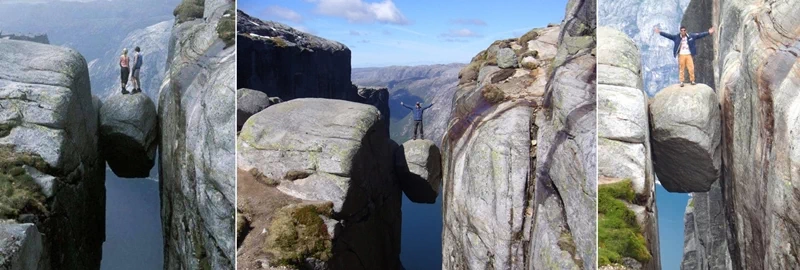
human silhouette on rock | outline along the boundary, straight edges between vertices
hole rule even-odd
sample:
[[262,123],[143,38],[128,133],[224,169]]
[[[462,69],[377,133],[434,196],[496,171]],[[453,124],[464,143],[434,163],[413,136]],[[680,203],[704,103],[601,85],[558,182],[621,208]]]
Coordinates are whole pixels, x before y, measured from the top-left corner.
[[127,48],[124,48],[120,57],[119,63],[121,75],[121,90],[122,94],[128,94],[128,92],[126,88],[128,83],[128,79],[130,71],[129,68],[129,63],[130,59],[127,54],[128,53]]
[[421,103],[417,102],[414,108],[406,105],[401,101],[401,105],[407,108],[413,112],[413,119],[415,123],[414,126],[414,134],[413,139],[416,140],[417,138],[417,132],[419,129],[420,139],[424,139],[423,118],[423,114],[425,110],[431,107],[433,103],[425,107],[421,107]]
[[680,34],[676,35],[661,32],[657,26],[654,27],[654,31],[664,37],[669,39],[674,42],[673,55],[678,58],[679,66],[679,74],[680,86],[684,87],[684,70],[688,68],[689,77],[692,85],[695,85],[695,78],[693,56],[696,55],[697,49],[696,51],[695,41],[714,33],[714,27],[710,28],[708,32],[694,33],[687,33],[686,27],[682,26],[680,28]]

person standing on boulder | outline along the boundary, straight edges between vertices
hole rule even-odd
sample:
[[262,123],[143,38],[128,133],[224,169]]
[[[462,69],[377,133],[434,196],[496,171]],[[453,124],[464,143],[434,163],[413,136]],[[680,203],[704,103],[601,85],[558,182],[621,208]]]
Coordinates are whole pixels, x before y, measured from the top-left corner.
[[675,57],[678,57],[679,67],[679,74],[680,86],[684,87],[684,70],[688,68],[689,77],[692,85],[695,85],[695,80],[693,56],[696,55],[696,50],[695,41],[714,33],[713,27],[708,30],[708,32],[696,33],[687,33],[686,28],[687,27],[681,26],[679,35],[674,35],[666,33],[660,31],[657,25],[654,29],[656,33],[660,34],[660,35],[673,41],[674,43],[673,53]]
[[133,62],[132,81],[134,85],[133,93],[136,93],[141,92],[139,76],[140,71],[142,64],[142,54],[140,53],[140,49],[138,46],[134,48],[135,52],[136,52],[134,57]]
[[420,138],[424,140],[424,132],[422,119],[424,110],[429,108],[434,104],[431,104],[425,107],[421,107],[421,105],[418,101],[414,107],[410,107],[401,102],[401,105],[411,110],[412,110],[415,124],[414,129],[414,135],[413,139],[416,140],[417,136],[417,130],[419,129]]
[[120,57],[119,64],[121,71],[121,84],[122,94],[128,94],[126,87],[128,83],[128,79],[130,71],[129,68],[129,62],[130,60],[127,54],[128,52],[126,48],[124,48]]

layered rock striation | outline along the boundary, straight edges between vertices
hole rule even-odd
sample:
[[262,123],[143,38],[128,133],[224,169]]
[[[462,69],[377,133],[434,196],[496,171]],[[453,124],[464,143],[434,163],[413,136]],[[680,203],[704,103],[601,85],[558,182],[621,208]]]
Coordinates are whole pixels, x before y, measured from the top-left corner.
[[[594,269],[596,264],[595,205],[596,198],[595,131],[595,59],[594,55],[595,1],[570,1],[567,6],[566,20],[559,26],[535,29],[516,39],[498,41],[474,57],[471,63],[460,72],[459,88],[455,93],[450,121],[442,142],[443,156],[443,269],[529,269]],[[512,50],[519,66],[507,61],[508,49]]]
[[161,147],[159,151],[159,157],[162,228],[164,236],[164,269],[233,269],[235,244],[234,240],[235,162],[235,99],[235,55],[236,47],[227,45],[225,35],[233,35],[233,29],[219,26],[233,23],[234,9],[232,0],[207,0],[200,7],[203,15],[184,12],[194,1],[185,1],[176,11],[177,16],[170,40],[167,73],[159,93],[158,112],[160,125],[166,130],[160,134]]
[[100,154],[98,133],[98,113],[91,96],[88,71],[85,58],[72,49],[24,41],[0,40],[0,123],[0,188],[5,195],[0,198],[0,219],[13,219],[12,223],[34,223],[37,231],[46,236],[42,242],[44,253],[49,254],[49,265],[65,269],[98,269],[100,265],[102,246],[105,236],[105,166]]
[[[648,116],[648,96],[643,87],[640,55],[638,46],[624,33],[609,27],[599,27],[597,32],[598,38],[598,49],[602,52],[598,58],[598,167],[599,189],[598,222],[600,258],[599,265],[624,264],[626,260],[634,260],[645,269],[661,269],[657,214],[655,199],[655,176],[651,159],[650,132],[650,122]],[[636,216],[635,224],[628,223],[622,228],[615,226],[621,217],[612,208],[616,205],[624,205],[629,213]],[[635,248],[629,249],[612,244],[623,240]],[[619,194],[628,194],[633,196],[619,196]],[[630,231],[629,235],[621,234]]]

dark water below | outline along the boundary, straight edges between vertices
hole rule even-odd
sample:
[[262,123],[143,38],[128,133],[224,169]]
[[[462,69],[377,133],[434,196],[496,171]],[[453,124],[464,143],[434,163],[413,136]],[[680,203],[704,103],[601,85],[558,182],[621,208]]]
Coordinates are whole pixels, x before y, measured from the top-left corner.
[[[117,177],[111,170],[106,170],[106,239],[103,245],[103,257],[100,269],[117,270],[163,269],[163,243],[161,225],[159,191],[157,177],[137,179],[126,179]],[[157,164],[151,171],[151,176],[157,176]]]
[[441,193],[437,198],[435,204],[420,204],[411,202],[405,195],[403,196],[402,213],[402,225],[401,248],[400,258],[404,267],[409,270],[420,270],[441,269],[442,261],[442,242],[441,238],[443,225],[442,220]]

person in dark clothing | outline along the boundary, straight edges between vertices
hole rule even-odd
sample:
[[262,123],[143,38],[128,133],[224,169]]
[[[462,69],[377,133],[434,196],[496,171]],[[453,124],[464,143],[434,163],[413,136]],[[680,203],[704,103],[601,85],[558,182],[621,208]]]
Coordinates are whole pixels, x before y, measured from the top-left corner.
[[128,94],[128,92],[126,88],[130,71],[129,68],[129,60],[130,60],[127,54],[128,53],[127,49],[123,49],[122,55],[120,57],[119,63],[121,75],[121,86],[122,94]]
[[136,52],[133,59],[132,78],[131,78],[134,85],[134,90],[133,88],[132,92],[135,93],[141,92],[139,76],[141,67],[142,65],[142,54],[140,53],[140,49],[137,45],[134,50]]
[[423,113],[426,109],[430,108],[433,104],[431,104],[425,107],[421,107],[421,103],[417,102],[414,108],[406,105],[401,101],[401,105],[413,111],[413,119],[415,123],[414,131],[414,135],[413,139],[416,140],[417,136],[417,130],[419,130],[420,138],[424,139],[423,118]]
[[673,41],[674,42],[673,53],[675,57],[678,57],[679,67],[679,74],[680,86],[684,87],[684,70],[688,69],[691,84],[695,86],[695,79],[693,57],[696,53],[695,41],[714,33],[713,27],[708,30],[708,32],[696,33],[687,33],[686,28],[681,26],[679,35],[674,35],[666,33],[660,31],[657,25],[654,29],[656,33],[660,34],[660,35]]

